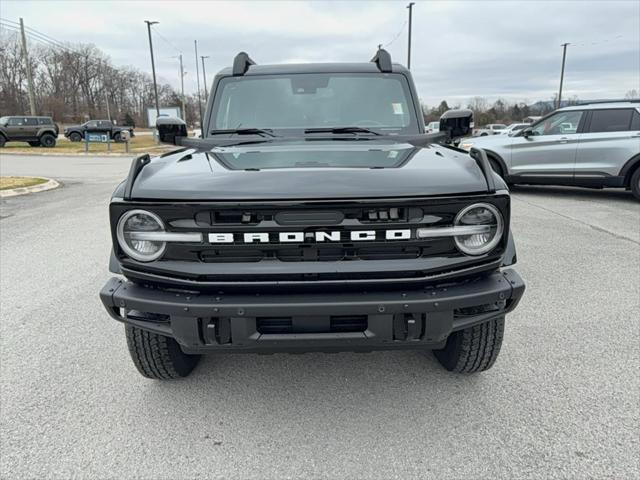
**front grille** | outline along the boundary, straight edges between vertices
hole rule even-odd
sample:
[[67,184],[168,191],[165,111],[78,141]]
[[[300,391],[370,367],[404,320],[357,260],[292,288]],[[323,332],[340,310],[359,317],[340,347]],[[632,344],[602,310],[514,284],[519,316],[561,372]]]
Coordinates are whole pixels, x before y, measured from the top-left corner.
[[342,316],[306,317],[256,317],[256,324],[257,331],[262,334],[284,334],[307,333],[329,333],[362,332],[366,330],[368,324],[366,315],[344,315]]
[[[124,266],[168,278],[172,277],[199,282],[257,282],[290,281],[309,283],[324,281],[364,281],[384,279],[408,280],[437,275],[496,262],[505,249],[507,234],[503,237],[503,241],[491,254],[482,258],[465,256],[457,250],[452,237],[420,239],[414,234],[418,228],[451,226],[456,215],[461,209],[474,202],[491,202],[502,211],[506,221],[505,229],[508,233],[509,201],[507,196],[476,196],[472,198],[442,198],[406,201],[395,200],[335,202],[302,201],[276,202],[272,205],[260,205],[245,203],[222,204],[192,203],[137,203],[135,207],[153,211],[161,217],[170,232],[199,232],[203,234],[203,243],[167,243],[166,251],[160,260],[147,264],[132,261],[120,252],[114,235],[117,254]],[[411,236],[405,239],[387,238],[383,232],[388,230],[410,230]],[[111,204],[113,229],[122,212],[132,206]],[[353,233],[364,231],[377,231],[375,240],[353,240]],[[244,243],[244,234],[266,234],[267,242]],[[233,243],[211,240],[209,234],[232,235]],[[282,242],[279,234],[303,234],[293,242]]]

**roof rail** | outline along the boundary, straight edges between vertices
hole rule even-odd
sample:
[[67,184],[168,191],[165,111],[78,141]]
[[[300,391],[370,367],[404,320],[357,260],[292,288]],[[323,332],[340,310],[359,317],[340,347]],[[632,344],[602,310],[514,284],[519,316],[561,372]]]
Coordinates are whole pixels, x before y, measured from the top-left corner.
[[[638,99],[621,99],[603,100],[583,101],[579,101],[575,104],[577,105],[588,105],[595,104],[618,103],[640,103],[640,98],[636,98]],[[571,105],[566,105],[569,106]]]
[[232,72],[234,76],[241,76],[245,74],[251,65],[255,65],[255,63],[249,56],[246,52],[241,52],[236,55],[234,59]]
[[392,72],[392,63],[390,54],[384,49],[381,48],[377,50],[375,56],[371,60],[371,62],[375,63],[380,71],[385,73]]

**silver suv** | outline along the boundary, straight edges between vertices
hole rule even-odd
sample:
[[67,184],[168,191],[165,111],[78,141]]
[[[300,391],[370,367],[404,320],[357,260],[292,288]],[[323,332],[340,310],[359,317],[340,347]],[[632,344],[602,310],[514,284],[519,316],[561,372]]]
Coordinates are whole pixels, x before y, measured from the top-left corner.
[[472,146],[484,149],[487,153],[494,169],[510,184],[547,184],[579,186],[596,188],[611,187],[623,187],[631,190],[636,198],[640,200],[640,100],[585,104],[559,109],[520,131],[509,134],[465,139],[459,145],[468,151]]

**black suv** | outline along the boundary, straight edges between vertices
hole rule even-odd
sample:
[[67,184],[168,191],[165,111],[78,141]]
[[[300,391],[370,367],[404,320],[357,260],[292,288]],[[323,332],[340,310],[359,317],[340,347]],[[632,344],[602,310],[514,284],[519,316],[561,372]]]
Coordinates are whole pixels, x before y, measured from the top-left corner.
[[55,147],[59,129],[58,125],[54,123],[51,117],[29,116],[9,116],[0,118],[0,147],[4,146],[6,142],[15,141],[28,142],[30,146],[35,147],[41,146],[48,147]]
[[510,227],[510,197],[505,183],[492,170],[484,150],[472,149],[471,155],[450,145],[453,139],[470,134],[472,115],[470,111],[449,111],[442,116],[439,134],[426,134],[416,90],[409,70],[392,62],[387,52],[381,49],[370,63],[283,65],[255,65],[244,52],[216,76],[203,120],[203,139],[188,138],[184,122],[174,118],[158,118],[159,140],[184,147],[153,159],[146,155],[133,160],[128,178],[118,186],[109,204],[113,247],[109,269],[116,274],[100,292],[101,299],[112,318],[124,323],[129,352],[140,373],[148,378],[167,379],[189,375],[203,352],[246,352],[367,351],[379,349],[432,349],[443,367],[454,372],[478,372],[491,368],[500,350],[506,314],[514,309],[524,292],[524,283],[511,267],[517,259]]
[[113,141],[120,142],[122,139],[122,131],[128,131],[130,137],[134,137],[134,131],[133,127],[123,126],[124,127],[115,126],[111,120],[90,120],[80,125],[69,126],[64,129],[64,136],[73,142],[78,142],[84,139],[86,132],[108,134]]

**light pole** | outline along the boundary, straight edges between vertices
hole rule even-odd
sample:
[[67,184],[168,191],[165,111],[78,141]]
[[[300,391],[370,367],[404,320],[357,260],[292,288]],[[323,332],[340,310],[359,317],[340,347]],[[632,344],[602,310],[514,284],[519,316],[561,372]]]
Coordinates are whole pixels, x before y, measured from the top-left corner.
[[561,45],[563,48],[563,54],[561,72],[561,76],[558,97],[556,109],[561,107],[561,102],[563,85],[563,81],[565,66],[566,55],[567,47],[571,43],[564,43]]
[[159,108],[157,87],[154,58],[152,41],[151,30],[151,25],[160,23],[156,21],[152,21],[144,20],[148,28],[148,34],[150,50],[152,67],[152,71],[154,88],[154,92],[155,102],[157,117],[160,115]]
[[412,9],[415,2],[410,2],[408,6],[407,7],[409,11],[408,28],[408,51],[407,68],[410,69],[411,67],[411,52],[412,30]]
[[[197,40],[194,40],[195,54],[195,60],[197,79],[197,92],[199,108],[199,116],[201,132],[203,127],[202,122],[202,106],[200,92],[199,76],[198,57],[197,44]],[[204,139],[204,134],[203,137]]]
[[184,79],[185,73],[183,67],[183,56],[181,52],[178,57],[179,58],[180,66],[181,91],[182,116],[183,122],[184,120],[186,124],[186,111],[185,107],[184,84]]
[[208,86],[206,78],[205,62],[203,61],[207,58],[209,58],[209,56],[201,56],[202,63],[203,77],[204,86],[205,98],[205,103],[207,103],[208,95]]

